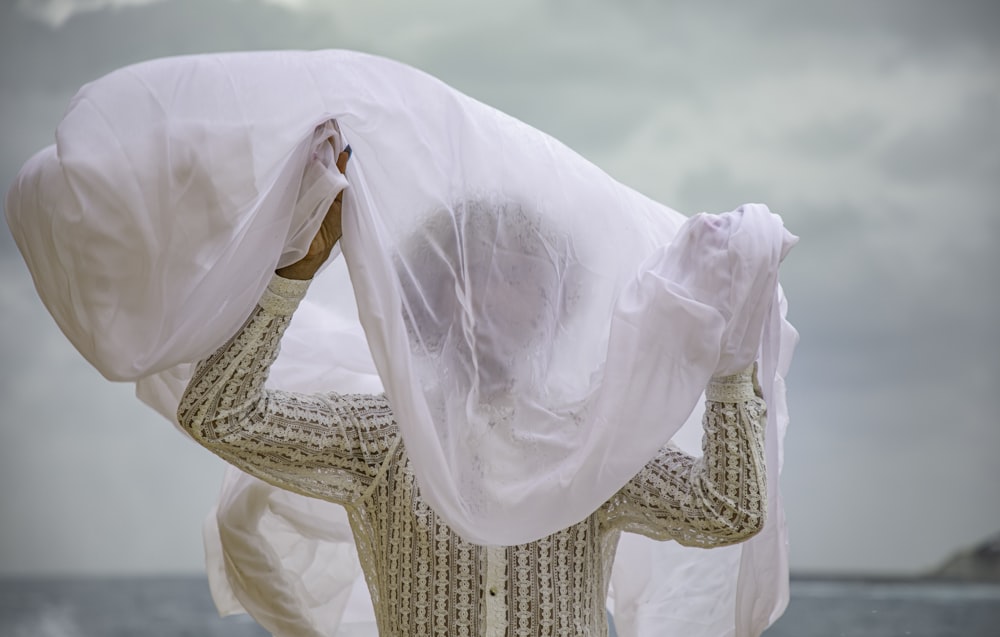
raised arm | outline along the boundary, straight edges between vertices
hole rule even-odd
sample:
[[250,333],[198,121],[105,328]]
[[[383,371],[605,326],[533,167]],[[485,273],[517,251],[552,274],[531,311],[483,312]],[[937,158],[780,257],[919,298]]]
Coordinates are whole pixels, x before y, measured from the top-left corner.
[[[280,340],[311,280],[341,236],[342,193],[337,194],[306,254],[300,261],[279,270],[268,286],[260,302],[241,329],[213,355],[199,364],[181,400],[177,420],[199,443],[237,467],[279,487],[349,505],[370,484],[400,437],[385,396],[321,394],[307,395],[264,389],[269,369],[277,355]],[[344,173],[351,154],[349,146],[337,158],[337,168]]]
[[644,535],[657,540],[673,539],[686,546],[713,547],[741,542],[753,536],[763,527],[766,509],[766,480],[764,454],[764,424],[766,410],[755,375],[755,367],[738,374],[713,379],[706,391],[706,406],[703,421],[702,457],[695,458],[671,446],[666,447],[637,475],[606,503],[602,510],[606,523],[615,528]]
[[260,302],[243,327],[226,344],[199,365],[180,402],[178,422],[202,445],[236,467],[282,488],[344,504],[350,504],[376,476],[384,460],[400,436],[384,395],[300,394],[264,389],[270,366],[277,356],[279,341],[309,282],[294,281],[275,276]]

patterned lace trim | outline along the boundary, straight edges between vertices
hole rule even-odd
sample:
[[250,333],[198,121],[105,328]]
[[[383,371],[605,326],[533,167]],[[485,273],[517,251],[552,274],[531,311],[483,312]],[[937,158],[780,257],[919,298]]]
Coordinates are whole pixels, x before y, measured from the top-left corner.
[[706,390],[706,399],[710,401],[735,403],[752,400],[760,395],[756,379],[756,362],[746,369],[736,374],[712,378]]
[[711,383],[706,390],[706,399],[709,401],[733,403],[734,402],[741,402],[754,399],[756,397],[753,384],[749,380],[739,383]]
[[269,283],[262,296],[259,305],[266,311],[276,316],[291,316],[305,295],[311,280],[293,280],[274,275]]

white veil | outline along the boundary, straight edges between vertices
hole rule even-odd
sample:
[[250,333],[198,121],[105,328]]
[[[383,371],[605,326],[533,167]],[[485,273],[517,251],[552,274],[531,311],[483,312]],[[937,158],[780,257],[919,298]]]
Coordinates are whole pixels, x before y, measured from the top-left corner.
[[[271,382],[289,390],[386,390],[423,493],[435,511],[465,538],[483,544],[516,544],[542,537],[586,517],[627,481],[688,421],[711,375],[738,371],[759,357],[768,402],[769,520],[761,535],[735,549],[673,556],[671,564],[692,563],[667,578],[681,589],[692,572],[726,581],[719,625],[758,635],[787,600],[784,534],[776,472],[785,420],[783,378],[796,336],[784,317],[776,271],[794,240],[765,206],[749,205],[726,215],[686,217],[621,185],[553,139],[402,64],[353,52],[325,51],[227,54],[164,59],[122,69],[80,89],[57,131],[57,143],[29,160],[7,197],[7,217],[44,302],[75,347],[109,379],[136,381],[140,397],[171,418],[194,362],[210,353],[236,330],[253,307],[274,268],[299,258],[335,193],[345,186],[331,159],[349,142],[355,152],[346,176],[343,255],[320,275],[288,331]],[[216,599],[237,600],[267,627],[285,634],[330,634],[357,583],[357,570],[318,569],[343,559],[344,528],[330,505],[306,501],[246,478],[230,476],[208,531],[210,574],[225,572],[229,588],[213,577]],[[625,580],[615,579],[615,604],[620,626],[667,626],[653,603],[631,604]],[[654,562],[629,549],[618,563],[633,571]]]

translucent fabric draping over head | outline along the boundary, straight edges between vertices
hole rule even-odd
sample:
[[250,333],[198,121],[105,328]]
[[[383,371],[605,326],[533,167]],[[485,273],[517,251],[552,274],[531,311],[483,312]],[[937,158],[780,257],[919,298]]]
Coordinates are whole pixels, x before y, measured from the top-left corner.
[[[343,251],[350,274],[317,283],[285,338],[286,390],[334,390],[358,379],[382,386],[389,397],[424,497],[455,531],[481,544],[515,544],[539,538],[586,517],[636,473],[687,420],[711,375],[738,371],[761,356],[765,389],[781,376],[777,361],[791,353],[792,331],[781,331],[777,267],[794,240],[764,206],[749,205],[726,215],[686,217],[623,186],[551,138],[404,65],[358,53],[328,51],[208,55],[159,60],[119,70],[81,89],[57,131],[56,144],[28,161],[8,195],[7,217],[44,302],[75,347],[108,378],[137,381],[141,398],[172,415],[193,364],[233,334],[253,307],[274,268],[299,258],[335,193],[345,186],[331,160],[348,141],[355,152],[346,175]],[[288,360],[288,344],[299,338],[310,345]],[[767,552],[785,554],[773,536]]]

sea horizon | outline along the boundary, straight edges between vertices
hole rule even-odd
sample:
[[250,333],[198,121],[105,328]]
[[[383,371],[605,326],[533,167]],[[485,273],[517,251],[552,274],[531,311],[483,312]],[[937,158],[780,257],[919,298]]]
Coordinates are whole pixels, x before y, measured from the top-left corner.
[[[188,636],[223,637],[267,637],[268,633],[246,615],[219,618],[212,601],[205,575],[58,575],[25,576],[0,575],[0,635],[7,637],[175,637]],[[942,577],[794,573],[790,578],[791,601],[784,615],[764,633],[764,637],[994,637],[1000,622],[1000,582],[976,582]]]

